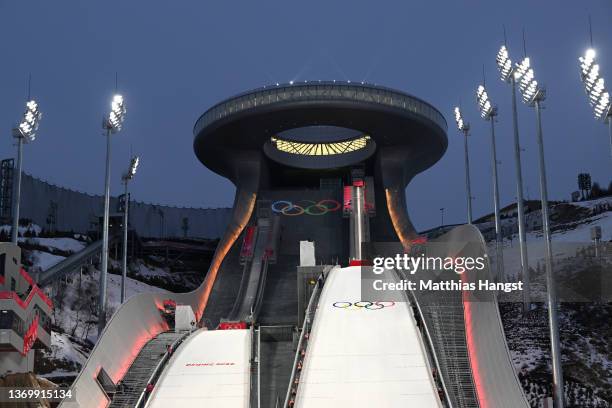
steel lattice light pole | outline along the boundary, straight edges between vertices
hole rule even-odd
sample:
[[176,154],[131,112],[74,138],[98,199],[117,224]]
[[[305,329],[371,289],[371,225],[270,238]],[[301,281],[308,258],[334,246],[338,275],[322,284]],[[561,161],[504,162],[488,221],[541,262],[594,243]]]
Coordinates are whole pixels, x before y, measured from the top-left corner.
[[102,247],[102,266],[100,276],[98,313],[98,335],[100,335],[105,326],[106,320],[106,294],[109,250],[108,246],[109,213],[110,189],[110,171],[111,135],[120,131],[125,117],[126,109],[122,95],[116,94],[113,98],[111,104],[111,110],[108,116],[103,121],[103,127],[106,131],[106,161],[105,182],[104,205],[104,211],[102,233],[103,244]]
[[124,197],[123,232],[123,246],[122,269],[121,292],[121,304],[126,300],[126,290],[127,268],[128,233],[128,216],[129,206],[128,183],[135,176],[139,162],[139,156],[134,156],[131,160],[129,170],[121,177],[124,184]]
[[610,141],[611,156],[612,154],[612,103],[609,92],[605,89],[605,80],[599,75],[600,66],[595,62],[596,52],[592,49],[588,49],[585,53],[584,57],[579,57],[581,72],[581,79],[584,84],[586,93],[589,99],[589,103],[594,110],[594,114],[596,119],[608,124]]
[[545,250],[548,312],[549,316],[549,326],[551,343],[555,408],[564,408],[564,397],[563,374],[561,361],[560,338],[558,324],[558,304],[552,266],[552,253],[549,210],[548,203],[547,182],[541,116],[542,103],[546,96],[545,89],[539,86],[535,78],[534,72],[530,65],[529,57],[525,57],[516,67],[514,74],[515,78],[519,83],[519,89],[522,95],[523,102],[529,106],[535,107],[537,123],[537,139],[539,150],[539,177],[543,225],[543,232],[545,243]]
[[494,198],[493,196],[495,220],[496,242],[497,272],[496,279],[503,280],[503,246],[500,213],[500,208],[499,187],[497,169],[496,144],[495,139],[495,118],[497,115],[497,108],[492,105],[490,101],[484,85],[479,85],[476,94],[481,116],[484,120],[490,121],[491,125],[491,161]]
[[34,141],[39,124],[42,115],[35,100],[31,100],[26,103],[26,110],[22,120],[18,126],[13,129],[13,137],[17,139],[17,171],[14,176],[15,193],[13,199],[13,216],[11,232],[11,242],[17,245],[18,239],[18,235],[21,189],[22,164],[23,152],[23,144]]
[[518,120],[516,96],[516,83],[514,73],[514,68],[505,45],[502,45],[499,50],[496,59],[497,66],[500,73],[501,80],[511,85],[512,93],[513,133],[516,170],[517,188],[517,215],[519,242],[521,261],[521,269],[523,277],[524,291],[523,289],[524,303],[524,309],[528,311],[530,300],[530,283],[528,257],[526,245],[526,240],[525,221],[522,170],[520,152],[520,145],[518,125]]
[[466,185],[467,213],[467,219],[469,224],[472,224],[472,200],[471,189],[470,174],[469,165],[468,142],[468,138],[470,126],[469,123],[465,122],[463,119],[461,111],[459,107],[455,107],[454,110],[455,118],[458,129],[460,131],[464,134],[465,179]]

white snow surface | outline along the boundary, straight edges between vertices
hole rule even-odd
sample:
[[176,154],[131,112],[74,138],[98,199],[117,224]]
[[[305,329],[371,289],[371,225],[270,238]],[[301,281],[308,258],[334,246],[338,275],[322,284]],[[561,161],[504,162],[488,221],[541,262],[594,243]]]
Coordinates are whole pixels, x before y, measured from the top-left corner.
[[[612,210],[603,213],[585,218],[573,223],[563,224],[569,228],[562,230],[554,231],[551,236],[553,253],[555,257],[573,255],[577,249],[592,245],[591,236],[591,227],[600,226],[602,230],[602,242],[612,241]],[[506,273],[513,275],[520,270],[520,256],[518,235],[514,234],[511,241],[504,239],[504,264]],[[526,236],[527,248],[529,265],[534,268],[538,262],[543,262],[545,257],[545,249],[543,236],[541,232],[528,232]],[[612,206],[612,197],[607,197],[596,200],[571,203],[569,204],[592,209],[607,202]],[[488,243],[490,256],[495,254],[495,241]]]
[[46,270],[65,259],[65,257],[57,255],[51,254],[50,253],[37,250],[30,251],[31,257],[33,264],[33,269]]
[[80,251],[86,247],[88,243],[72,238],[66,238],[19,238],[19,242],[29,242],[33,244],[38,245],[52,249],[55,249],[67,252],[75,253]]

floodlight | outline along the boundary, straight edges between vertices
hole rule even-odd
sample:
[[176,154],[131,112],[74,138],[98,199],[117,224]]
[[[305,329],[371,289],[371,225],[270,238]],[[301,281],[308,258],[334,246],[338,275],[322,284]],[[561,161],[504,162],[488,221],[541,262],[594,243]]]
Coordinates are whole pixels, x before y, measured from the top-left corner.
[[126,111],[126,107],[122,95],[116,94],[113,98],[111,104],[111,110],[109,114],[108,118],[105,122],[104,127],[112,133],[116,133],[120,131],[122,127],[122,124],[125,118]]
[[15,181],[15,189],[13,207],[11,235],[11,242],[17,245],[18,239],[18,225],[20,210],[21,188],[22,161],[23,151],[23,144],[35,140],[36,132],[38,129],[40,120],[42,115],[35,100],[31,100],[26,103],[26,109],[20,123],[13,130],[12,134],[17,140],[17,165]]
[[485,119],[495,115],[495,109],[492,105],[489,99],[484,85],[479,85],[476,92],[478,104],[480,109],[481,117]]
[[519,85],[519,89],[522,95],[523,102],[531,106],[535,103],[536,99],[542,100],[545,95],[544,90],[538,86],[538,83],[535,79],[534,71],[531,67],[529,57],[525,57],[520,63],[516,64],[516,68],[514,74],[515,80],[517,80]]
[[24,114],[23,118],[18,127],[17,137],[23,137],[27,141],[32,141],[35,139],[35,135],[39,125],[39,122],[42,116],[42,112],[39,111],[37,103],[33,100],[31,100],[26,103],[26,110]]
[[133,178],[135,176],[139,163],[139,156],[135,156],[131,159],[130,166],[127,173],[125,174],[124,179],[128,180]]
[[111,135],[120,131],[126,115],[126,108],[123,96],[119,94],[115,94],[111,101],[111,109],[109,115],[103,119],[103,127],[106,131],[106,162],[105,181],[104,204],[104,212],[102,230],[102,251],[101,262],[102,266],[100,274],[98,313],[98,335],[100,336],[106,324],[106,308],[107,298],[106,294],[109,251],[109,237],[110,185],[111,165],[110,161],[111,143]]
[[535,108],[537,125],[537,136],[539,159],[539,180],[541,200],[542,227],[545,244],[545,255],[547,298],[553,372],[554,396],[556,401],[555,406],[562,407],[563,383],[563,376],[561,364],[560,339],[559,333],[557,307],[558,303],[553,276],[550,220],[547,182],[542,125],[542,101],[546,98],[545,90],[539,86],[535,78],[534,70],[530,65],[530,58],[526,57],[516,66],[514,78],[518,82],[523,101],[528,105]]
[[126,298],[127,262],[128,221],[129,202],[128,185],[129,181],[135,176],[139,163],[139,157],[137,156],[132,157],[128,171],[124,174],[122,178],[124,185],[125,192],[124,190],[123,221],[123,245],[122,268],[121,291],[121,303],[125,302]]
[[459,107],[455,107],[454,109],[455,119],[458,129],[459,130],[464,132],[469,130],[469,123],[465,122],[463,119],[462,114]]
[[471,187],[469,167],[468,139],[468,135],[470,127],[469,123],[465,122],[462,116],[461,111],[459,107],[455,107],[454,110],[455,119],[457,126],[458,130],[464,134],[464,142],[465,164],[466,197],[467,203],[467,217],[468,225],[472,223]]
[[[526,243],[525,218],[522,175],[522,168],[521,159],[516,96],[517,81],[516,70],[509,56],[508,49],[504,43],[500,48],[496,58],[497,65],[501,75],[501,79],[511,86],[512,96],[512,111],[514,156],[515,160],[517,192],[516,198],[518,231],[521,263],[521,269],[523,277],[524,287],[523,293],[524,299],[524,310],[527,310],[529,306],[529,278],[528,257]],[[501,259],[503,252],[500,248],[502,247],[501,224],[496,216],[496,232],[497,250],[500,261],[497,262],[498,268],[498,276],[502,277],[503,271],[503,263]]]
[[599,120],[610,121],[609,117],[612,116],[612,105],[609,93],[606,89],[604,79],[600,75],[600,66],[595,62],[596,52],[592,49],[588,49],[585,53],[584,57],[579,57],[581,72],[581,78],[585,87],[589,102],[594,111],[595,118]]
[[507,82],[511,79],[512,71],[512,62],[510,58],[509,59],[509,54],[507,49],[505,45],[502,45],[499,50],[496,59],[497,66],[500,73],[500,77],[503,81]]

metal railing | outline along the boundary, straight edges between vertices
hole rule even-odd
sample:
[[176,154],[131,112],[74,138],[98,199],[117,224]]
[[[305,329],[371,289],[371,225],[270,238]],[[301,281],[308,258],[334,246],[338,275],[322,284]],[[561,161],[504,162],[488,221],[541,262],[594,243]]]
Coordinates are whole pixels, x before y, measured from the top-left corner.
[[269,263],[267,258],[263,260],[262,270],[260,278],[258,285],[257,292],[252,308],[252,312],[253,318],[252,322],[254,323],[256,320],[262,305],[265,288],[267,277]]
[[292,368],[286,396],[283,406],[285,408],[291,408],[290,402],[297,393],[297,386],[299,382],[298,371],[299,371],[298,366],[300,363],[300,359],[305,352],[309,335],[311,331],[314,320],[314,317],[324,282],[324,275],[323,273],[317,278],[317,283],[310,298],[305,314],[306,314],[300,335],[296,352]]
[[250,380],[250,392],[249,399],[250,397],[249,408],[260,408],[260,353],[259,330],[255,330],[253,323],[250,327],[251,337],[251,350],[250,373],[251,371]]

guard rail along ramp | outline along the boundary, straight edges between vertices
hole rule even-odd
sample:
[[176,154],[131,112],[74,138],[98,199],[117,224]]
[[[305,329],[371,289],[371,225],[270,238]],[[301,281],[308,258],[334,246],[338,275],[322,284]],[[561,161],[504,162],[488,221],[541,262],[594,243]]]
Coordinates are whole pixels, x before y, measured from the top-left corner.
[[160,333],[171,329],[163,314],[165,300],[171,300],[180,305],[191,305],[198,321],[202,318],[211,291],[222,263],[232,246],[238,238],[249,220],[255,206],[256,196],[252,189],[239,188],[236,193],[232,215],[228,228],[219,243],[209,269],[201,286],[190,293],[144,293],[133,296],[120,306],[110,319],[86,362],[71,388],[74,392],[74,400],[64,400],[59,406],[63,408],[74,408],[107,407],[111,402],[96,378],[101,369],[105,370],[112,382],[116,384],[122,379],[145,344]]
[[295,398],[302,371],[303,360],[314,322],[314,318],[324,283],[326,274],[324,272],[319,275],[316,285],[311,295],[306,309],[304,313],[305,315],[298,342],[292,367],[284,403],[283,408],[293,407],[295,403]]
[[[440,366],[440,370],[453,407],[468,408],[474,407],[487,408],[526,408],[530,407],[515,371],[508,348],[499,312],[496,291],[426,291],[418,290],[413,293],[426,330],[429,332],[433,348]],[[453,279],[477,284],[482,280],[495,281],[486,251],[486,244],[479,230],[471,225],[464,225],[455,228],[437,239],[429,242],[435,245],[428,245],[428,256],[455,257],[486,257],[485,268],[479,271],[475,269],[458,276],[454,271],[435,272],[436,276],[424,277],[422,273],[432,273],[432,271],[417,272],[414,276],[441,281]]]
[[252,258],[246,261],[244,266],[243,273],[239,290],[234,306],[227,320],[232,321],[246,321],[250,319],[255,321],[260,308],[265,286],[270,254],[272,250],[274,241],[278,240],[280,216],[258,218],[258,225],[256,229],[254,246]]
[[[90,244],[80,251],[75,253],[46,270],[38,274],[37,279],[37,283],[42,286],[46,285],[54,280],[62,277],[78,269],[100,255],[102,248],[102,240],[98,240]],[[118,237],[112,235],[109,239],[109,245],[116,241]]]
[[[425,348],[408,302],[362,302],[361,297],[361,278],[360,267],[334,268],[326,279],[319,301],[307,348],[297,352],[304,355],[294,404],[288,404],[299,408],[352,407],[416,407],[423,408],[443,406],[433,376],[433,370],[428,361]],[[396,280],[394,271],[386,270],[383,279]]]
[[251,343],[252,330],[210,330],[201,329],[186,339],[183,344],[171,358],[153,389],[146,405],[147,408],[188,408],[195,407],[236,408],[249,408]]

